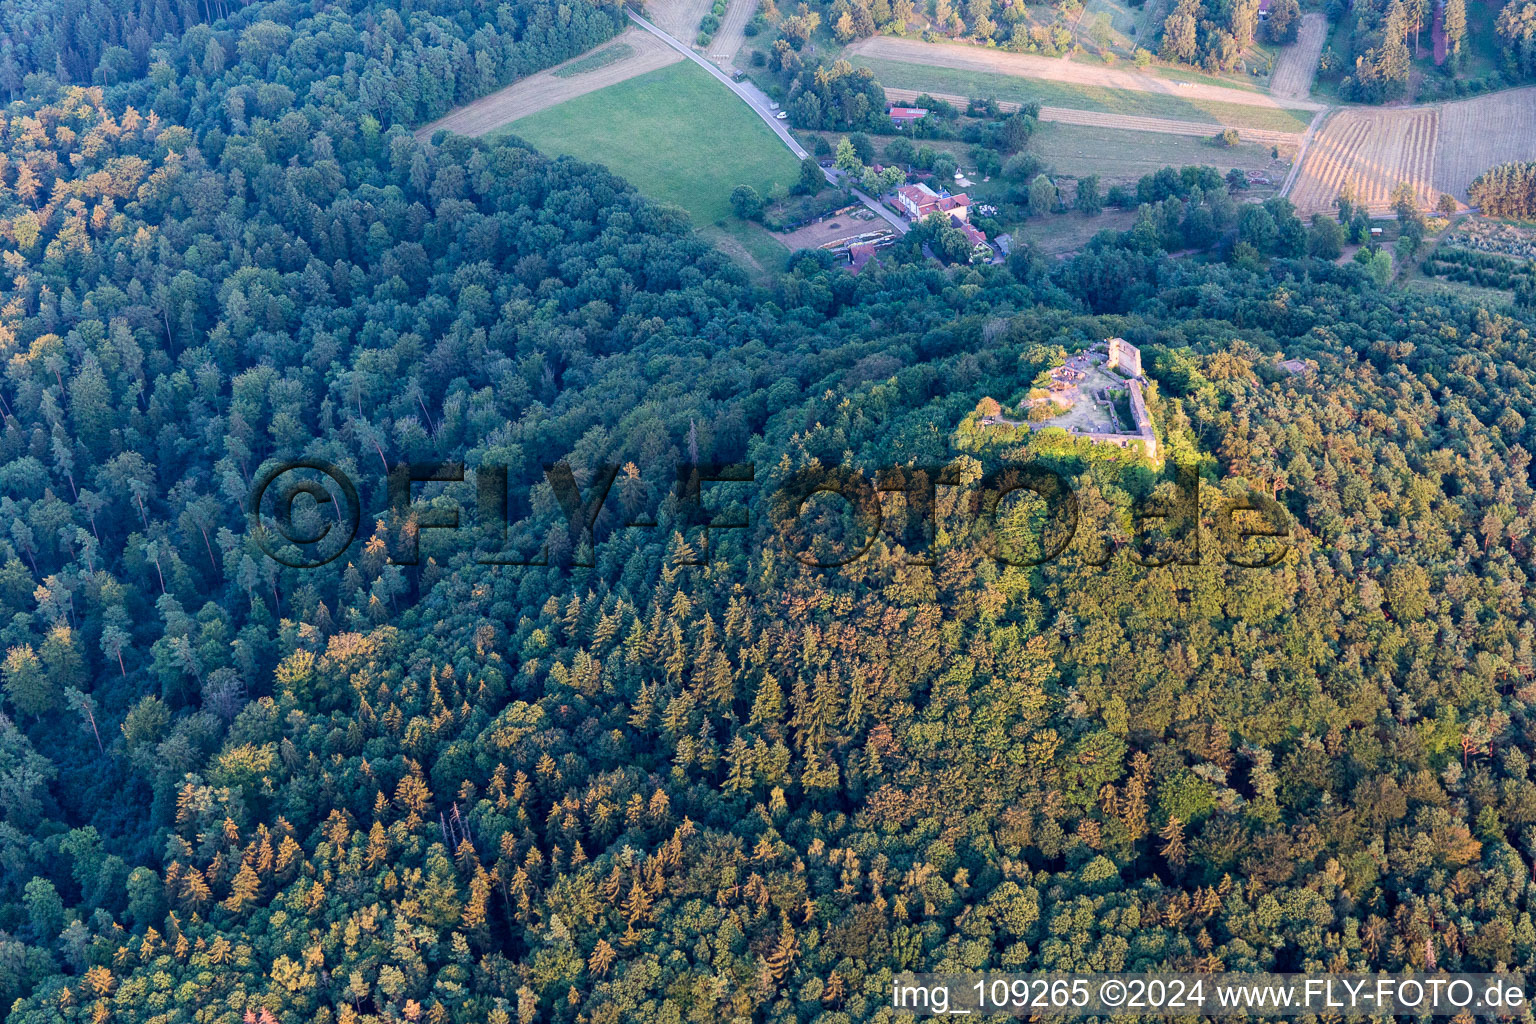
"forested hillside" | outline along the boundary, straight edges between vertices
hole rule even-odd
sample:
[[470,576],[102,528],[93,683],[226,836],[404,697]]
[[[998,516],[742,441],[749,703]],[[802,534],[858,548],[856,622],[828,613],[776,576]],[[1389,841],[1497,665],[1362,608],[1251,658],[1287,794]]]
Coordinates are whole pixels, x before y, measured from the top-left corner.
[[[6,355],[0,440],[0,1000],[9,1021],[854,1021],[886,1014],[885,981],[898,969],[1439,967],[1473,970],[1529,963],[1536,943],[1528,902],[1536,837],[1529,421],[1536,403],[1529,324],[1486,310],[1379,288],[1363,267],[1244,251],[1228,263],[1169,260],[1155,230],[1104,235],[1074,259],[947,270],[900,246],[856,276],[807,253],[765,288],[608,172],[501,142],[414,143],[407,129],[456,102],[613,34],[616,7],[268,4],[212,11],[94,7],[52,20],[7,7],[12,55],[30,77],[0,118],[0,346]],[[982,396],[1017,392],[1052,356],[1115,333],[1143,347],[1167,466],[1063,444],[1047,457],[1076,487],[1084,521],[1072,548],[1052,565],[1009,567],[967,507],[983,472],[1025,448],[956,431]],[[364,531],[344,558],[317,570],[282,569],[249,536],[243,502],[264,464],[298,457],[336,462],[361,488]],[[1274,493],[1295,521],[1285,562],[1267,570],[1230,566],[1210,535],[1201,565],[1141,566],[1130,509],[1178,502],[1177,466],[1197,467],[1212,516],[1222,493]],[[802,566],[774,535],[774,492],[798,470],[905,466],[883,530],[864,557],[833,571]],[[470,480],[427,488],[432,501],[475,507],[480,468],[506,465],[522,552],[548,547],[547,567],[492,567],[450,532],[420,530],[420,565],[390,564],[412,525],[387,510],[386,469],[441,458],[465,461]],[[755,481],[705,487],[714,515],[748,514],[747,530],[702,532],[677,487],[678,465],[753,462]],[[605,465],[622,467],[590,539],[569,528],[543,467],[564,460],[585,489]],[[924,510],[921,469],[949,464],[958,483]],[[127,50],[104,88],[81,85],[108,58],[96,34]],[[1279,353],[1318,367],[1291,377]]]
[[103,3],[80,0],[19,0],[0,9],[0,84],[13,100],[22,94],[26,76],[43,72],[56,84],[124,86],[114,91],[114,109],[132,103],[188,126],[198,133],[245,134],[249,117],[278,121],[290,113],[306,118],[314,131],[325,111],[415,126],[529,73],[578,55],[613,35],[624,25],[620,5],[612,0],[581,0],[555,5],[528,0],[509,2],[438,0],[392,6],[370,0],[303,4],[288,0],[261,2],[130,0]]

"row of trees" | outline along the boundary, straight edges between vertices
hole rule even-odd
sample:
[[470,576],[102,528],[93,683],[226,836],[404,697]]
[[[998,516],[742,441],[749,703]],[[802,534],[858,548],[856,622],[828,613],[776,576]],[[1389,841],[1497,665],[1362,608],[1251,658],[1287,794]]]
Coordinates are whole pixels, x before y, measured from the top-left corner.
[[1460,65],[1460,60],[1468,29],[1466,0],[1442,0],[1441,29],[1444,36],[1449,56],[1448,62],[1454,72]]
[[1495,166],[1477,177],[1468,188],[1469,202],[1487,216],[1527,220],[1536,219],[1536,163],[1515,162]]

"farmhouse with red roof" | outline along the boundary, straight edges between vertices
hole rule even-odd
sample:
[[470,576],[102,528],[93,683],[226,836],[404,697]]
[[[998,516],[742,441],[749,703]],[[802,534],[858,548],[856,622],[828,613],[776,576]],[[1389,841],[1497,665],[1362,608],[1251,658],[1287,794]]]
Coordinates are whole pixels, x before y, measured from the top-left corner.
[[995,251],[988,242],[985,234],[967,221],[951,216],[951,224],[960,230],[971,246],[971,252],[970,263],[991,261]]
[[946,192],[936,192],[926,184],[920,183],[902,187],[896,191],[897,202],[912,220],[919,220],[933,213],[944,213],[963,221],[968,219],[968,211],[971,201],[965,193],[950,195]]

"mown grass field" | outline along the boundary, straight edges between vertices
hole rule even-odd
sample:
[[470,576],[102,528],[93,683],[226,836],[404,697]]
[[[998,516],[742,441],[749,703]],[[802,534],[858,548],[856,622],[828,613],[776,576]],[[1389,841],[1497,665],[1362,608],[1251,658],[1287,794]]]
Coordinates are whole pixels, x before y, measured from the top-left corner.
[[1008,226],[1016,244],[1029,243],[1043,255],[1058,256],[1078,251],[1084,247],[1094,235],[1103,230],[1126,231],[1133,227],[1137,214],[1135,210],[1107,209],[1093,218],[1078,211],[1035,217],[1018,224]]
[[681,62],[573,99],[511,123],[504,129],[550,155],[565,154],[607,166],[648,196],[686,208],[697,225],[709,224],[732,215],[728,197],[735,186],[748,183],[764,195],[773,184],[793,185],[799,174],[798,162],[762,121],[728,90],[691,62]]
[[1277,179],[1284,177],[1289,164],[1271,158],[1269,147],[1245,142],[1232,147],[1219,146],[1206,139],[1097,127],[1042,123],[1030,143],[1030,150],[1055,172],[1076,177],[1098,173],[1106,182],[1131,181],[1165,166],[1210,165],[1224,172],[1232,168],[1264,170]]
[[756,282],[767,283],[776,275],[784,270],[790,251],[782,239],[759,224],[732,217],[726,219],[723,224],[712,224],[701,228],[700,234],[738,262]]
[[883,86],[939,92],[1019,102],[1038,102],[1044,105],[1125,114],[1171,118],[1222,125],[1291,132],[1304,132],[1312,116],[1308,112],[1188,98],[1165,94],[1106,88],[1002,74],[945,68],[857,55],[851,58],[854,64],[870,68]]

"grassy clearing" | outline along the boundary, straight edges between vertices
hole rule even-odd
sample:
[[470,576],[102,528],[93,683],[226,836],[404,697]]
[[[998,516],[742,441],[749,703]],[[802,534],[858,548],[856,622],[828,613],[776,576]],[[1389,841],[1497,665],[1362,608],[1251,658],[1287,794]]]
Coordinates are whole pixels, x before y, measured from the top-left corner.
[[[1355,19],[1354,12],[1347,12],[1338,23],[1330,22],[1323,53],[1327,54],[1331,50],[1341,62],[1349,52]],[[1342,69],[1337,66],[1331,71],[1326,73],[1319,69],[1313,81],[1310,98],[1316,101],[1338,104],[1344,102],[1339,93],[1339,87],[1342,76]]]
[[784,270],[790,251],[774,234],[757,224],[731,217],[718,224],[709,224],[699,232],[744,267],[755,281],[765,283]]
[[1171,6],[1168,0],[1145,0],[1135,14],[1136,22],[1136,35],[1139,45],[1155,53],[1157,49],[1158,35]]
[[1122,54],[1129,54],[1138,43],[1135,37],[1136,21],[1136,11],[1124,0],[1087,0],[1080,25],[1079,39],[1097,47],[1095,20],[1102,17],[1104,26],[1108,30],[1111,49]]
[[[1108,65],[1097,49],[1089,27],[1094,16],[1091,9],[1084,19],[1079,42],[1084,48],[1082,52],[1067,59],[1078,65],[1094,67],[1112,67],[1117,70],[1132,70],[1158,78],[1201,84],[1258,93],[1267,92],[1267,77],[1254,77],[1240,70],[1225,74],[1214,74],[1179,65],[1155,62],[1142,67],[1135,66],[1131,58],[1136,45],[1132,42],[1123,48],[1111,46],[1118,59]],[[1271,58],[1271,51],[1256,44],[1249,52],[1248,62],[1263,68]]]
[[[1209,74],[1181,66],[1153,64],[1139,70],[1170,80],[1212,85],[1258,93],[1267,92],[1267,78],[1259,79],[1236,71],[1230,75],[1219,75]],[[1256,45],[1250,54],[1261,52],[1265,55],[1258,60],[1262,64],[1268,57],[1269,51],[1263,51]]]
[[619,43],[595,51],[585,57],[564,66],[552,72],[555,77],[567,78],[596,70],[633,55],[635,51],[628,43]]
[[798,161],[744,104],[693,62],[682,62],[587,94],[519,120],[505,129],[547,153],[570,155],[607,166],[649,196],[686,208],[698,226],[733,216],[728,197],[735,186],[747,183],[765,195],[773,184],[792,185],[799,175]]
[[1311,116],[1305,112],[1237,104],[1020,77],[1012,75],[951,69],[855,55],[852,63],[870,68],[884,86],[1020,102],[1034,101],[1049,106],[1176,119],[1222,125],[1291,132],[1305,131]]
[[1267,170],[1272,178],[1283,178],[1289,163],[1272,159],[1270,147],[1252,143],[1241,143],[1232,147],[1220,146],[1206,139],[1091,126],[1080,126],[1043,122],[1030,142],[1030,150],[1057,173],[1074,176],[1098,174],[1107,181],[1133,180],[1166,166],[1209,165],[1225,171],[1231,168]]
[[1511,292],[1446,279],[1425,277],[1416,270],[1404,276],[1403,283],[1405,288],[1431,295],[1441,295],[1464,302],[1469,302],[1491,310],[1510,311],[1515,303]]
[[1042,255],[1059,256],[1082,249],[1094,235],[1103,230],[1126,231],[1133,226],[1137,211],[1123,211],[1110,208],[1094,218],[1075,211],[1032,218],[1020,224],[1009,226],[1016,243],[1031,243]]
[[[1080,49],[1059,58],[1074,65],[1093,68],[1111,67],[1117,70],[1132,70],[1154,77],[1261,93],[1267,92],[1267,76],[1253,76],[1240,68],[1234,71],[1209,73],[1192,67],[1156,61],[1143,67],[1135,66],[1133,59],[1136,48],[1144,46],[1155,54],[1162,22],[1160,16],[1144,26],[1149,11],[1159,8],[1159,0],[1147,0],[1140,8],[1132,7],[1128,0],[1085,0],[1083,8],[1066,17],[1053,8],[1039,4],[1025,6],[1021,25],[1043,27],[1060,26],[1072,33]],[[1274,56],[1274,47],[1256,41],[1245,56],[1242,65],[1263,68]],[[941,41],[972,46],[980,51],[991,48],[965,38],[946,38]],[[917,40],[924,37],[920,32],[909,31],[897,37]],[[845,52],[841,55],[857,63],[857,53]],[[1107,33],[1101,32],[1100,25],[1107,27]],[[1106,63],[1106,53],[1114,58]],[[1100,43],[1107,42],[1107,51]]]

